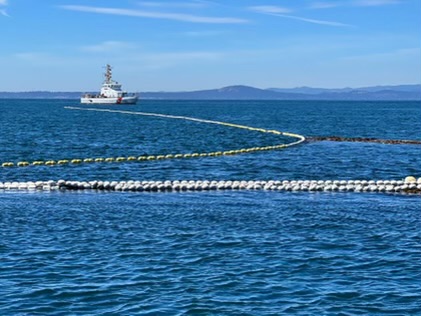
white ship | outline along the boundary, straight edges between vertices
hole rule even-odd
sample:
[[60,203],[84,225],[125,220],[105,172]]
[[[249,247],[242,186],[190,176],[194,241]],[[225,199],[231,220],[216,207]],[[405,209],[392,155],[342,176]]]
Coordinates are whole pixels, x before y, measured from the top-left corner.
[[128,93],[121,89],[121,85],[116,81],[112,81],[112,68],[108,63],[106,66],[105,79],[101,89],[100,93],[96,95],[88,94],[84,94],[81,98],[81,103],[86,104],[134,104],[138,101],[138,96],[133,93]]

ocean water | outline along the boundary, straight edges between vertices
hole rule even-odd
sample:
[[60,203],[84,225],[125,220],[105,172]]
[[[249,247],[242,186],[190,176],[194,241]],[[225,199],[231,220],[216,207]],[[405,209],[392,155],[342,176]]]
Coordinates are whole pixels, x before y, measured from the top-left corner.
[[[419,196],[370,193],[319,193],[299,192],[231,191],[167,193],[123,192],[32,192],[0,191],[0,315],[356,315],[421,315],[421,200]],[[291,141],[274,135],[197,122],[114,113],[67,110],[64,106],[80,106],[75,100],[0,100],[0,162],[205,152],[271,145]],[[88,164],[50,167],[0,168],[0,181],[74,180],[255,180],[401,179],[408,175],[421,176],[421,147],[417,145],[388,145],[365,143],[312,142],[283,150],[220,157],[154,161],[114,164]],[[373,137],[387,139],[421,139],[421,104],[416,102],[178,101],[142,101],[137,106],[121,106],[117,109],[187,116],[314,136]]]

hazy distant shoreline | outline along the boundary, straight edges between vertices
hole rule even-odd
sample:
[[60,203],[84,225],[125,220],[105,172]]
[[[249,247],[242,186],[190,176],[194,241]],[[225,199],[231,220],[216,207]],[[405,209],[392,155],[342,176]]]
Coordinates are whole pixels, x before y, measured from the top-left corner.
[[[168,100],[324,100],[375,101],[417,101],[421,100],[421,85],[412,85],[378,86],[357,88],[330,89],[306,87],[292,88],[277,88],[261,89],[248,86],[230,86],[218,89],[201,90],[197,91],[169,92],[138,92],[141,99]],[[29,91],[21,92],[0,92],[0,98],[5,99],[79,99],[83,92]]]

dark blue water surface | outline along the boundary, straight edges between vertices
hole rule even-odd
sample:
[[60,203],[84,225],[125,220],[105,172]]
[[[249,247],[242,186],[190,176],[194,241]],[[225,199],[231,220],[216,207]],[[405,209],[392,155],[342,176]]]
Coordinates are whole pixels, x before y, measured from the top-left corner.
[[[32,192],[0,191],[0,315],[379,315],[421,315],[421,200],[419,196],[360,193],[334,193],[235,191],[168,193],[112,192]],[[150,155],[218,151],[283,143],[291,140],[269,134],[189,121],[113,113],[66,110],[64,106],[80,106],[75,100],[0,100],[0,162]],[[409,174],[421,178],[421,147],[416,145],[388,145],[365,143],[313,142],[283,150],[233,156],[108,164],[88,164],[50,167],[0,168],[0,181],[73,180],[183,180],[401,179]],[[314,136],[373,137],[387,139],[421,139],[421,104],[417,102],[323,102],[255,101],[143,101],[135,106],[121,106],[117,109],[189,116]]]

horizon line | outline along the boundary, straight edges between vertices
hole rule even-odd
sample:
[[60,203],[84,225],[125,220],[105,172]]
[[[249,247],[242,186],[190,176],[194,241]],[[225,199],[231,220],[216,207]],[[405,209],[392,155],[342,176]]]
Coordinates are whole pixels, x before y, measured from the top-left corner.
[[[153,91],[143,91],[142,93],[147,93],[151,92],[156,93],[179,93],[200,91],[209,90],[217,90],[232,87],[241,87],[252,88],[261,90],[282,89],[299,89],[303,88],[318,89],[334,90],[347,89],[359,89],[379,87],[386,87],[409,86],[421,86],[421,83],[403,83],[399,84],[381,84],[355,87],[347,86],[335,88],[325,87],[306,86],[306,85],[301,86],[287,87],[277,87],[259,88],[254,86],[241,84],[236,84],[225,86],[218,88],[206,88],[191,90],[187,90],[167,91],[163,90]],[[38,92],[61,93],[78,93],[86,91],[84,90],[75,90],[71,91],[57,90],[21,90],[17,91],[0,91],[0,93],[19,93]],[[141,91],[136,92],[141,93]]]

